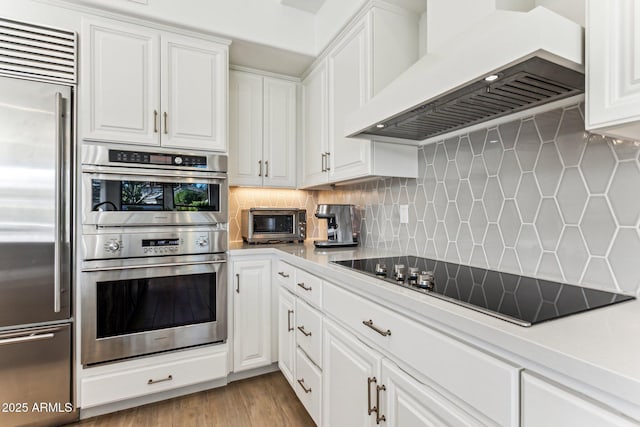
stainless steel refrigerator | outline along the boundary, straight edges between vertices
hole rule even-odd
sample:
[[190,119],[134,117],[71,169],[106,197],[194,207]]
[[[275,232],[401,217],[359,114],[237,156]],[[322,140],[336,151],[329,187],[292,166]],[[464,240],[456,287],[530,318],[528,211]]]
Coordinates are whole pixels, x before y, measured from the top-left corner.
[[72,87],[0,76],[0,426],[33,425],[59,425],[77,418],[77,413],[73,407],[72,382],[71,253],[72,231],[72,150],[71,131]]

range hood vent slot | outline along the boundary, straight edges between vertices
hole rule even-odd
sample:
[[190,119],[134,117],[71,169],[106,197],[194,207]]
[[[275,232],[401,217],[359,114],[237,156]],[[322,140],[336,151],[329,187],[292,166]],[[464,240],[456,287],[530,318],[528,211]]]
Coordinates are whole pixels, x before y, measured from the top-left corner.
[[383,122],[384,127],[372,126],[359,134],[415,140],[420,141],[479,123],[579,94],[584,92],[584,75],[578,72],[538,57],[534,57],[495,73],[500,77],[491,83],[481,79],[434,100],[430,100],[406,112],[401,113]]

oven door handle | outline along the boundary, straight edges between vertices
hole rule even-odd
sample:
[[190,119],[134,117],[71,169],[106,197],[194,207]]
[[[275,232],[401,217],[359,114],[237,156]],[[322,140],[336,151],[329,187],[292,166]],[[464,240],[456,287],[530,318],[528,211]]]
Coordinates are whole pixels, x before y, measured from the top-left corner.
[[169,267],[188,266],[192,265],[215,264],[222,264],[227,263],[227,260],[210,260],[206,261],[198,261],[183,263],[178,262],[174,263],[151,264],[145,265],[130,265],[124,266],[102,267],[91,268],[83,269],[84,272],[111,271],[119,270],[142,269],[164,267]]
[[199,171],[168,171],[160,169],[150,169],[140,170],[142,169],[133,170],[125,168],[115,167],[109,167],[109,169],[91,165],[83,165],[83,173],[89,173],[102,174],[112,176],[116,175],[127,176],[137,176],[143,179],[147,177],[188,178],[225,180],[229,177],[226,173],[218,172],[208,172],[204,173]]

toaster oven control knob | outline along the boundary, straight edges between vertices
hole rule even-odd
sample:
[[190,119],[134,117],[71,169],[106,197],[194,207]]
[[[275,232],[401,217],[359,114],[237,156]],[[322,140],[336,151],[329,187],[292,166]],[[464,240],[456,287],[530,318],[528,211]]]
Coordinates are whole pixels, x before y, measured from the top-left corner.
[[201,247],[205,247],[208,246],[208,239],[203,237],[196,241],[196,244]]
[[106,244],[106,248],[107,252],[114,253],[118,252],[120,249],[120,243],[116,240],[111,240]]
[[174,159],[174,163],[177,165],[181,165],[183,162],[183,161],[182,157],[176,156]]

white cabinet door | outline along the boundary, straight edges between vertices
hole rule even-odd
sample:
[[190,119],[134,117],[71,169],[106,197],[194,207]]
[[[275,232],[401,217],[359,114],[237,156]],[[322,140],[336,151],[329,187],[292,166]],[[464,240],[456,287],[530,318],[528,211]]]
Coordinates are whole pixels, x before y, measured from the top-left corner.
[[295,331],[295,314],[294,309],[295,301],[295,297],[284,288],[280,287],[278,299],[278,365],[282,373],[293,387],[294,381],[295,370],[294,366],[296,354]]
[[637,29],[640,25],[640,3],[633,0],[587,0],[587,38],[586,55],[587,59],[586,82],[586,128],[617,137],[638,140],[640,133],[640,33]]
[[159,66],[160,40],[158,33],[143,27],[124,24],[113,21],[83,19],[81,79],[80,132],[81,138],[90,140],[155,145],[160,145],[159,121],[160,89],[160,70]]
[[323,62],[306,77],[302,84],[303,159],[302,186],[307,187],[327,183],[328,179],[328,174],[326,170],[327,136],[327,85],[326,62]]
[[522,427],[535,427],[539,426],[552,427],[577,426],[586,427],[623,426],[637,426],[637,424],[630,421],[622,416],[609,411],[598,404],[592,402],[568,390],[554,385],[542,379],[524,372],[522,376]]
[[209,41],[164,33],[162,37],[162,141],[162,146],[213,151],[227,151],[226,119],[227,101],[227,47]]
[[263,78],[255,74],[231,70],[229,84],[230,91],[229,114],[229,135],[230,139],[229,154],[229,185],[261,186],[263,182],[262,171],[263,104]]
[[379,392],[380,403],[377,398],[375,404],[380,405],[380,417],[384,416],[387,426],[392,427],[410,426],[415,427],[458,426],[463,427],[484,424],[461,410],[432,389],[420,383],[387,359],[382,362],[381,382],[383,387]]
[[234,373],[245,370],[268,365],[272,362],[271,355],[271,261],[267,259],[255,259],[251,259],[232,262],[232,283],[234,307]]
[[371,92],[370,29],[369,22],[370,18],[368,14],[341,42],[327,57],[328,79],[329,137],[328,142],[329,150],[329,180],[334,181],[362,176],[368,174],[371,164],[371,141],[364,139],[344,138],[344,118],[351,112],[356,110],[368,101]]
[[376,426],[376,412],[370,410],[375,404],[376,386],[380,384],[380,371],[381,355],[368,347],[349,334],[336,324],[325,319],[324,325],[323,360],[323,420],[327,426]]
[[265,77],[263,89],[264,99],[263,142],[264,186],[271,187],[285,187],[294,188],[296,184],[296,84],[289,81]]

